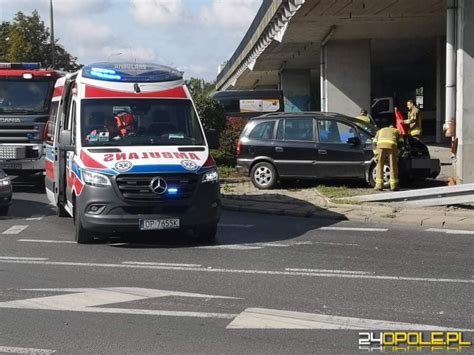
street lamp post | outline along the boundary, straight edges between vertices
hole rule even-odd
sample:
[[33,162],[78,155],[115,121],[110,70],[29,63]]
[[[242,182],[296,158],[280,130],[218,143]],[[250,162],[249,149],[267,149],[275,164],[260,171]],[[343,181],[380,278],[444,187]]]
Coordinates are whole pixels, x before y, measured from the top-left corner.
[[113,53],[109,55],[107,61],[110,61],[110,58],[114,56],[119,56],[123,54],[122,52],[116,52],[118,53]]
[[50,0],[50,19],[51,35],[51,48],[52,54],[51,58],[52,62],[52,68],[54,68],[56,63],[55,62],[55,47],[54,30],[54,26],[53,7],[53,0]]

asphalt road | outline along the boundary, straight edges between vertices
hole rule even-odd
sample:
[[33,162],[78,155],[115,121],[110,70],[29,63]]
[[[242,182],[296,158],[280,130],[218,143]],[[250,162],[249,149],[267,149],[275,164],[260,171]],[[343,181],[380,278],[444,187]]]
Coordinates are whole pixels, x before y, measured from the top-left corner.
[[[359,348],[359,329],[374,331],[403,329],[432,330],[436,327],[474,330],[473,309],[474,280],[473,275],[474,235],[460,232],[447,233],[425,230],[309,219],[225,212],[219,229],[217,246],[192,245],[185,237],[167,233],[138,239],[135,243],[125,243],[118,239],[91,245],[76,245],[73,241],[73,220],[57,218],[39,188],[17,185],[10,217],[0,218],[0,352],[13,353],[119,354],[142,353],[272,353],[295,354],[304,353],[343,354],[368,352]],[[473,331],[466,331],[465,338],[472,341]]]

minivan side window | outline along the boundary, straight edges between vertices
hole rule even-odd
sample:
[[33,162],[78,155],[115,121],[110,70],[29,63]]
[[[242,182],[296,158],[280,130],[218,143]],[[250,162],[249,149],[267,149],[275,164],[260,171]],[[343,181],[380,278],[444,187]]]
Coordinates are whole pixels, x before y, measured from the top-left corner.
[[284,140],[301,141],[314,141],[313,128],[313,118],[305,118],[303,119],[286,119],[284,126]]
[[349,138],[353,138],[358,136],[355,128],[347,124],[338,121],[330,120],[320,120],[318,125],[319,127],[319,139],[321,143],[329,143],[344,144],[348,143]]
[[256,125],[253,129],[249,135],[249,138],[254,139],[265,140],[269,140],[273,139],[273,134],[275,123],[275,121],[266,121],[268,122],[263,122]]

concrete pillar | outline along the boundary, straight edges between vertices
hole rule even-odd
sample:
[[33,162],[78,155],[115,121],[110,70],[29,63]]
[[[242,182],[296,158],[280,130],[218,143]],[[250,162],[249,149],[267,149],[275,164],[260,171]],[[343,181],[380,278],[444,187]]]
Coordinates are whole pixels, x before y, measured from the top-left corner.
[[351,41],[329,41],[326,46],[326,61],[325,65],[326,89],[326,103],[327,111],[341,113],[352,116],[356,116],[362,107],[370,111],[371,97],[371,61],[370,40],[355,40]]
[[456,172],[458,183],[474,183],[474,97],[474,35],[474,1],[470,0],[459,0],[458,5],[458,25],[457,76],[456,129],[456,134],[458,141]]
[[283,92],[285,108],[285,112],[294,112],[309,111],[311,103],[311,93],[310,70],[297,70],[285,69],[280,72],[280,88]]

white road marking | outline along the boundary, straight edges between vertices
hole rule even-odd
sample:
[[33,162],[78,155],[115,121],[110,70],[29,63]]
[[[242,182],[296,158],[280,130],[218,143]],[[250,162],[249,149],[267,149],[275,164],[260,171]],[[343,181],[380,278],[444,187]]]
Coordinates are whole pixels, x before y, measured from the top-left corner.
[[192,267],[201,267],[201,265],[199,264],[190,264],[170,263],[165,263],[149,262],[145,262],[129,261],[125,261],[121,263],[123,264],[138,265],[148,265],[167,266],[173,266]]
[[367,228],[349,227],[320,227],[322,228],[318,228],[318,230],[322,230],[339,231],[352,231],[371,232],[386,232],[389,230],[386,228]]
[[373,275],[338,274],[327,273],[305,272],[279,271],[273,270],[228,269],[222,268],[198,268],[165,266],[143,265],[112,264],[98,263],[66,262],[41,261],[29,260],[4,260],[0,259],[0,263],[26,264],[37,265],[66,266],[117,268],[129,268],[159,270],[188,271],[226,273],[263,275],[296,276],[323,277],[334,278],[369,279],[379,280],[400,281],[428,282],[451,283],[474,284],[474,280],[462,279],[432,278],[397,276]]
[[220,227],[224,227],[241,228],[251,228],[255,226],[251,224],[230,224],[222,223],[217,225]]
[[264,247],[262,246],[254,246],[246,245],[234,244],[230,244],[228,245],[224,245],[204,246],[200,246],[195,248],[202,249],[218,249],[237,250],[250,250],[261,249]]
[[18,234],[20,233],[27,228],[28,228],[28,225],[14,225],[2,233],[3,234],[10,234],[10,235],[14,234]]
[[268,247],[289,247],[292,245],[290,244],[277,243],[271,242],[265,242],[261,243],[247,244],[249,246],[253,246],[253,245],[257,246]]
[[377,320],[327,315],[286,311],[256,308],[248,308],[236,317],[227,327],[229,329],[304,329],[355,330],[379,330],[402,331],[473,331],[466,329],[461,329],[430,325],[405,323]]
[[70,244],[76,244],[76,242],[74,241],[53,240],[48,240],[34,239],[20,239],[17,241],[22,242],[28,242],[43,243],[47,243]]
[[142,309],[108,308],[100,307],[109,304],[121,303],[154,298],[168,297],[172,296],[177,297],[228,299],[239,299],[234,297],[220,296],[192,293],[161,290],[143,288],[119,287],[113,288],[79,288],[49,289],[29,289],[24,291],[53,292],[69,292],[66,294],[52,296],[0,302],[0,308],[17,309],[46,310],[80,312],[122,314],[148,315],[182,317],[215,318],[233,319],[237,314],[216,313],[181,311],[150,310]]
[[466,230],[462,230],[446,229],[431,228],[424,230],[427,232],[436,232],[450,234],[457,234],[474,235],[474,231]]
[[30,221],[37,221],[41,220],[46,216],[42,215],[37,215],[39,216],[33,216],[25,219],[25,220]]
[[56,350],[42,349],[30,348],[18,347],[14,347],[0,346],[0,353],[22,354],[39,355],[41,355],[52,354],[56,352]]
[[315,244],[331,245],[344,246],[359,246],[359,244],[350,243],[346,243],[330,242],[312,242]]
[[0,256],[0,260],[17,260],[34,261],[43,261],[50,260],[47,258],[27,257],[14,257],[4,256]]
[[314,269],[294,268],[285,268],[286,271],[307,272],[325,273],[344,274],[352,274],[369,275],[373,275],[374,273],[375,272],[359,271],[336,270],[320,269]]

